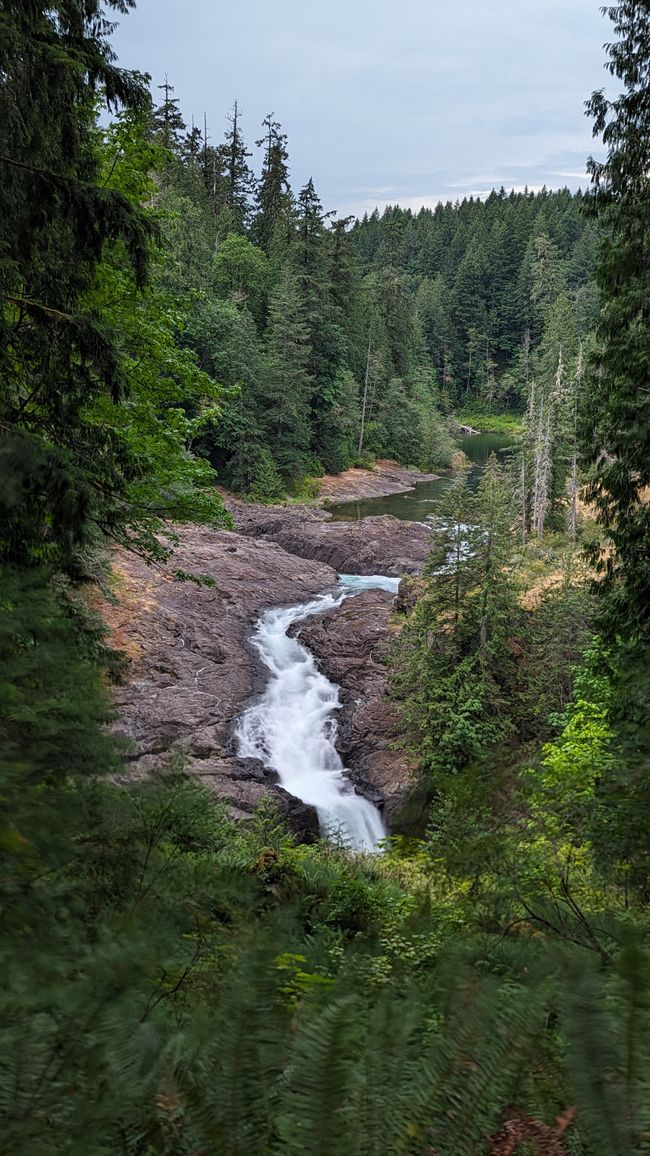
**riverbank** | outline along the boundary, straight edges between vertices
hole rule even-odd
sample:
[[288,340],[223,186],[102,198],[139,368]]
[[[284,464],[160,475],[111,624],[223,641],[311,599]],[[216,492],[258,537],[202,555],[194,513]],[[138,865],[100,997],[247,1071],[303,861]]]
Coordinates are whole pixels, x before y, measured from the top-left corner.
[[[130,743],[122,777],[132,781],[177,762],[209,788],[214,798],[227,804],[232,814],[241,818],[251,814],[264,799],[275,799],[301,837],[317,831],[316,815],[283,792],[263,766],[239,759],[233,739],[233,726],[246,703],[265,686],[257,660],[247,641],[257,615],[272,606],[306,600],[336,583],[336,571],[318,562],[300,561],[270,542],[258,542],[228,531],[210,532],[206,527],[183,527],[171,567],[150,567],[134,554],[116,553],[113,563],[116,580],[116,602],[101,607],[116,646],[128,656],[126,677],[114,694],[118,717],[114,729]],[[212,577],[215,587],[200,587],[173,579],[172,568]]]
[[397,462],[385,459],[379,459],[372,469],[352,468],[335,475],[326,475],[320,480],[318,504],[339,503],[367,498],[380,497],[405,492],[421,482],[437,480],[439,474],[425,472],[400,466]]
[[[382,564],[396,574],[417,572],[426,556],[429,532],[389,518],[371,520],[381,524],[351,537],[349,526],[337,524],[333,540],[321,537],[328,515],[312,508],[285,508],[275,533],[289,533],[295,548],[292,553],[268,535],[269,526],[248,523],[246,534],[189,526],[179,529],[180,541],[171,567],[150,567],[138,557],[120,552],[114,555],[115,601],[101,607],[116,646],[127,656],[127,672],[114,697],[118,716],[114,729],[130,743],[122,779],[139,779],[178,761],[239,819],[249,817],[263,800],[275,800],[300,838],[313,838],[317,833],[316,813],[279,788],[276,777],[258,759],[240,759],[233,731],[242,711],[266,686],[266,675],[249,641],[256,620],[267,608],[298,604],[334,587],[343,566],[331,566],[315,554],[343,552],[352,573],[382,573]],[[378,658],[379,644],[388,637],[393,598],[375,591],[357,596],[334,611],[314,652],[318,665],[337,683],[334,659],[348,667],[342,676],[342,705],[337,746],[359,792],[393,812],[408,773],[400,753],[390,749],[395,727],[388,728],[385,673]],[[213,578],[214,588],[174,580],[172,572],[179,569]],[[273,514],[267,507],[244,507],[250,518]],[[362,549],[363,571],[353,564],[356,548]]]
[[502,414],[493,414],[471,413],[457,414],[457,420],[461,430],[468,429],[476,434],[485,433],[505,433],[510,434],[514,437],[518,437],[523,431],[523,417],[512,413]]

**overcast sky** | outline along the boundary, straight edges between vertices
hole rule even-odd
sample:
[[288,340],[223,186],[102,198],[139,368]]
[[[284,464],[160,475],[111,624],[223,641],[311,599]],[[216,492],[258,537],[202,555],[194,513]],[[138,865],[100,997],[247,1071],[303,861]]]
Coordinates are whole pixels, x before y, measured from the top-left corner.
[[244,133],[251,148],[264,116],[272,110],[288,135],[292,185],[296,191],[311,175],[326,209],[337,209],[341,215],[396,203],[412,207],[500,187],[585,187],[585,160],[596,147],[583,105],[592,90],[606,85],[603,45],[612,27],[600,12],[600,0],[333,0],[317,4],[309,0],[138,0],[137,10],[122,19],[113,39],[122,65],[150,73],[157,85],[168,72],[186,120],[202,124],[205,109],[213,144],[223,139],[225,115],[236,96],[242,108]]

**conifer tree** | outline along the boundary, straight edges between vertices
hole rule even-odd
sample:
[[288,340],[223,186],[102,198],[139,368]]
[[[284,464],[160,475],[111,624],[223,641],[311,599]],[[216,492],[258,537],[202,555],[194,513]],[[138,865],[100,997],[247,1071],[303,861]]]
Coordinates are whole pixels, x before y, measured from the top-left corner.
[[200,129],[192,123],[192,127],[186,134],[180,145],[180,155],[183,162],[189,167],[192,172],[199,168],[203,151],[203,136]]
[[536,331],[546,323],[551,307],[565,286],[560,264],[560,255],[557,247],[548,235],[542,234],[533,240],[533,254],[530,270],[530,290],[531,318]]
[[[164,98],[159,106],[153,109],[150,120],[152,133],[163,147],[173,152],[179,149],[182,142],[185,143],[183,135],[186,129],[186,125],[180,112],[179,99],[171,96],[175,89],[169,82],[167,73],[163,84],[157,86],[164,94]],[[189,140],[195,149],[198,145],[196,134],[197,130],[193,128],[189,136]]]
[[223,219],[220,223],[220,231],[223,236],[229,232],[244,233],[249,222],[252,209],[252,199],[255,188],[255,180],[254,175],[248,164],[248,158],[253,155],[247,148],[243,138],[241,126],[242,112],[236,99],[231,112],[228,116],[229,128],[225,134],[226,143],[220,147],[220,155],[223,163],[225,198],[225,205],[222,215]]
[[252,234],[256,242],[265,252],[269,252],[276,229],[281,218],[290,217],[292,209],[292,199],[288,178],[289,174],[288,165],[287,137],[281,130],[279,122],[274,120],[272,112],[263,120],[264,136],[256,142],[257,147],[264,147],[264,156],[261,175],[256,190],[256,213],[252,226]]
[[339,402],[337,384],[344,364],[345,348],[340,315],[333,304],[331,290],[331,238],[325,226],[328,216],[325,212],[310,178],[299,194],[296,210],[296,236],[292,254],[292,265],[302,300],[303,313],[308,329],[310,355],[308,368],[312,383],[312,446],[316,455],[323,458],[327,468],[340,469],[339,455],[336,449],[337,436],[331,429],[333,410]]
[[[8,3],[3,11],[0,50],[0,366],[4,386],[0,402],[1,558],[22,564],[44,559],[71,570],[76,548],[97,527],[111,535],[130,518],[124,490],[140,466],[114,438],[110,428],[88,419],[88,404],[101,396],[116,402],[126,389],[115,335],[85,302],[105,248],[116,241],[123,244],[139,287],[146,281],[151,224],[146,215],[120,192],[99,184],[100,162],[94,147],[93,104],[101,88],[110,107],[146,111],[150,99],[140,77],[117,68],[106,36],[110,28],[99,0],[80,3]],[[107,6],[124,12],[132,4],[116,0]]]
[[625,861],[646,899],[650,891],[650,842],[647,822],[650,746],[647,712],[650,671],[650,508],[647,498],[650,481],[650,130],[650,11],[646,0],[625,0],[606,9],[614,25],[615,39],[608,46],[608,68],[623,89],[612,101],[602,91],[594,93],[588,104],[596,136],[601,136],[608,150],[605,161],[589,161],[594,187],[586,205],[604,229],[596,275],[602,306],[597,327],[597,348],[592,364],[581,428],[582,451],[591,473],[588,494],[614,548],[595,558],[603,572],[601,629],[613,651],[616,693],[614,717],[621,756],[602,786],[605,817],[598,836],[601,853],[608,862]]
[[313,382],[309,372],[311,350],[309,342],[309,328],[305,318],[303,300],[296,277],[287,268],[270,296],[265,368],[265,404],[261,420],[266,436],[267,445],[272,448],[274,459],[285,482],[289,484],[303,477],[309,472],[311,435],[310,416]]
[[534,356],[529,387],[527,426],[532,441],[531,462],[531,524],[534,532],[539,538],[549,525],[560,526],[563,522],[567,496],[567,480],[573,458],[575,377],[578,342],[573,308],[566,294],[562,293],[549,305],[546,323],[539,348]]
[[650,129],[647,116],[650,97],[650,15],[647,4],[631,0],[607,8],[617,36],[609,48],[609,70],[625,86],[622,95],[610,102],[602,91],[593,94],[588,108],[594,119],[594,134],[602,137],[609,150],[605,162],[589,161],[595,187],[588,204],[607,230],[596,274],[604,306],[598,322],[598,372],[594,375],[589,396],[589,416],[584,428],[583,449],[595,473],[591,493],[617,549],[607,563],[613,629],[632,642],[646,637],[649,624],[647,590],[650,584],[649,555],[642,547],[650,541],[650,508],[642,493],[650,483],[650,395],[647,388],[650,296],[648,291],[650,231],[647,215],[650,192],[647,175],[650,155]]
[[400,668],[395,681],[401,693],[407,693],[406,714],[417,736],[425,767],[436,783],[441,775],[455,774],[470,764],[482,761],[490,747],[506,740],[513,726],[509,705],[515,672],[514,661],[508,640],[517,616],[516,599],[510,573],[513,542],[514,503],[496,459],[492,454],[476,496],[472,495],[464,479],[455,481],[440,502],[440,519],[427,569],[426,587],[404,629],[400,647]]

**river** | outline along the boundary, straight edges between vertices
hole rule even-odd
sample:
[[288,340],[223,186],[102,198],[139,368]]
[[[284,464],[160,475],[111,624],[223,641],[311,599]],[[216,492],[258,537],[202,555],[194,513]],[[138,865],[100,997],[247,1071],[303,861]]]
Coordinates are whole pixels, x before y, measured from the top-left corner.
[[[436,510],[436,503],[441,493],[457,475],[457,471],[450,471],[434,481],[418,483],[413,490],[381,497],[328,505],[327,509],[335,521],[359,521],[368,516],[389,514],[406,521],[423,521]],[[476,435],[470,435],[460,440],[460,447],[472,464],[467,473],[470,486],[478,485],[484,466],[492,452],[503,458],[515,443],[513,436],[506,433],[483,433]]]
[[246,711],[240,720],[236,733],[240,757],[258,759],[276,772],[280,783],[288,792],[316,808],[322,833],[351,850],[371,852],[377,850],[386,833],[380,813],[374,805],[356,793],[336,748],[336,713],[340,708],[339,688],[319,671],[313,657],[297,638],[289,636],[288,631],[293,624],[341,605],[343,601],[364,590],[379,588],[397,592],[400,579],[381,576],[340,575],[338,588],[306,603],[267,611],[258,621],[251,641],[270,677],[264,695]]
[[[319,671],[313,656],[289,631],[292,625],[341,605],[343,601],[364,590],[377,588],[398,592],[399,577],[340,575],[337,587],[309,601],[288,607],[269,610],[258,620],[251,641],[270,677],[263,695],[240,718],[236,733],[240,757],[261,760],[266,767],[275,771],[284,790],[317,809],[322,834],[353,851],[370,852],[379,851],[386,832],[379,810],[355,791],[336,748],[336,713],[341,707],[339,688]],[[422,521],[435,511],[439,495],[455,475],[453,471],[433,482],[419,483],[413,491],[328,507],[335,521],[358,521],[370,515],[390,514],[403,520]],[[513,443],[511,436],[500,434],[484,434],[465,438],[460,445],[471,462],[469,484],[476,486],[490,453],[504,453]]]

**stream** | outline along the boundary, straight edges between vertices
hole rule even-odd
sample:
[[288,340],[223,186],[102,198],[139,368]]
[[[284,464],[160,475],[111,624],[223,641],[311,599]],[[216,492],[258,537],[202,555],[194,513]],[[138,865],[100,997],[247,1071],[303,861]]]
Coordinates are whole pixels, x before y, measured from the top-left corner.
[[[378,852],[387,833],[378,809],[355,790],[336,748],[336,713],[340,708],[339,688],[318,670],[315,659],[296,637],[288,636],[291,625],[340,606],[343,601],[364,590],[379,588],[397,593],[399,577],[340,575],[338,587],[305,603],[269,610],[258,620],[251,641],[270,677],[263,695],[240,718],[236,732],[240,757],[259,759],[266,767],[275,771],[284,790],[316,809],[323,835],[353,851]],[[403,520],[422,521],[435,511],[440,492],[449,484],[455,473],[451,472],[433,482],[419,483],[412,491],[327,507],[335,520],[357,521],[371,515],[391,514]],[[464,438],[460,445],[472,463],[469,473],[469,484],[476,486],[490,453],[505,451],[514,441],[506,434],[485,434]]]
[[377,588],[397,592],[400,579],[381,576],[340,575],[338,588],[306,603],[269,610],[259,619],[251,640],[270,676],[264,695],[244,713],[239,722],[236,734],[240,756],[258,759],[276,772],[281,785],[291,794],[316,808],[323,834],[353,851],[377,851],[386,833],[380,813],[372,803],[356,793],[336,748],[336,711],[340,708],[339,689],[318,670],[314,659],[298,639],[287,635],[290,625],[339,606],[346,599],[363,590]]

